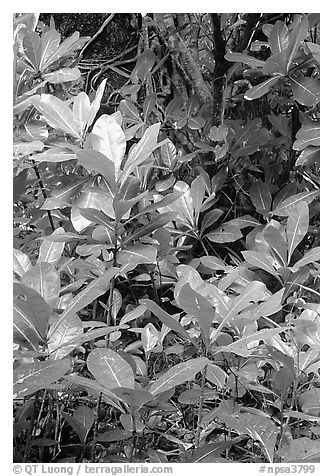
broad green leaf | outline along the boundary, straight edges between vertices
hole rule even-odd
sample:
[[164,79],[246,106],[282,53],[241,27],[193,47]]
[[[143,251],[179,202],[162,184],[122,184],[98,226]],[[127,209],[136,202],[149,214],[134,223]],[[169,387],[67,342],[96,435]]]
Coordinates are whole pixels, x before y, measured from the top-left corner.
[[90,429],[93,426],[95,418],[94,417],[94,412],[91,408],[86,405],[82,405],[77,408],[73,414],[73,418],[79,422],[80,422],[83,427],[85,431],[85,435],[84,440],[85,440]]
[[132,123],[137,124],[143,125],[143,123],[142,119],[138,110],[135,106],[134,104],[127,100],[121,100],[119,105],[119,109],[118,109],[121,113],[124,119]]
[[[52,333],[57,331],[57,329],[61,326],[63,321],[67,320],[67,316],[73,315],[80,310],[89,304],[102,294],[104,294],[108,288],[110,283],[111,279],[119,273],[125,272],[125,270],[130,269],[130,266],[126,267],[121,268],[117,268],[111,267],[100,277],[95,279],[73,298],[68,305],[61,315],[59,320],[52,327]],[[49,332],[49,339],[52,339],[52,334]]]
[[[277,335],[287,330],[287,327],[278,327],[280,328],[263,329],[254,333],[241,338],[234,342],[226,346],[219,346],[214,349],[215,352],[232,352],[243,357],[249,357],[251,354],[253,345],[257,346],[260,340],[268,339]],[[250,348],[247,346],[250,345]]]
[[212,256],[204,256],[200,258],[201,264],[211,270],[225,270],[226,266],[224,262],[219,258]]
[[283,201],[287,198],[296,194],[297,192],[297,183],[295,182],[290,182],[290,183],[284,186],[275,196],[273,202],[273,209],[278,208]]
[[125,135],[114,114],[110,115],[102,114],[97,120],[94,125],[91,135],[91,142],[94,150],[99,152],[109,159],[113,163],[115,172],[115,181],[119,179],[121,173],[120,169],[126,148],[126,142]]
[[200,174],[199,176],[195,178],[193,182],[191,184],[191,192],[193,208],[195,216],[198,217],[198,216],[200,212],[205,195],[206,190],[206,186],[204,178]]
[[284,76],[286,73],[286,52],[284,49],[284,51],[274,54],[267,59],[264,66],[263,71],[264,74],[268,76]]
[[300,201],[290,212],[287,222],[287,229],[288,251],[288,264],[290,261],[293,253],[295,249],[305,236],[308,230],[309,224],[309,208],[306,202]]
[[63,162],[71,160],[75,160],[77,158],[75,153],[74,153],[69,149],[64,148],[60,147],[52,147],[46,151],[35,155],[32,158],[37,162],[50,162],[54,163]]
[[42,297],[33,289],[20,283],[14,283],[13,286],[14,310],[14,320],[13,324],[14,328],[14,341],[28,347],[30,349],[39,350],[39,344],[45,342],[48,321],[51,314],[51,310],[49,306]]
[[143,105],[144,122],[147,122],[147,119],[150,114],[154,109],[158,98],[156,93],[152,93],[152,94],[147,95]]
[[310,107],[314,106],[319,102],[320,98],[320,83],[319,79],[314,78],[310,77],[290,77],[292,91],[295,99],[298,103]]
[[315,59],[318,63],[319,65],[320,61],[320,45],[310,42],[306,42],[306,44],[307,48],[308,48]]
[[144,133],[142,137],[139,142],[132,147],[127,158],[121,178],[122,182],[124,183],[126,179],[136,167],[146,160],[158,146],[157,143],[158,136],[161,124],[157,123],[149,127]]
[[178,298],[179,306],[188,314],[196,318],[201,329],[205,340],[208,346],[209,340],[210,326],[215,316],[215,308],[210,304],[208,300],[198,293],[192,289],[189,284],[185,284],[181,289]]
[[287,445],[283,445],[279,450],[278,454],[282,459],[283,463],[320,463],[320,440],[314,440],[307,437],[302,437],[295,439],[291,440]]
[[58,47],[48,58],[44,63],[44,69],[45,69],[50,66],[58,60],[63,56],[64,56],[70,52],[72,47],[76,43],[79,38],[79,32],[76,31],[68,38],[63,41]]
[[75,121],[77,125],[81,136],[83,136],[87,123],[89,119],[91,106],[90,101],[88,96],[85,92],[81,92],[74,98],[73,107],[73,116]]
[[[55,265],[57,264],[61,257],[65,244],[64,242],[54,242],[47,240],[43,240],[39,250],[39,255],[37,263],[46,262]],[[49,236],[53,237],[64,234],[65,232],[63,228],[59,227]]]
[[42,75],[43,79],[52,84],[57,84],[65,82],[74,81],[75,81],[80,78],[81,74],[81,73],[78,67],[73,67],[75,68],[62,68],[50,73],[44,74]]
[[215,230],[205,235],[210,241],[217,243],[224,243],[233,242],[243,237],[243,236],[239,228],[239,227],[230,226],[227,224],[223,224],[222,226]]
[[181,393],[178,398],[178,402],[182,404],[188,405],[194,405],[199,404],[200,400],[201,400],[201,396],[203,397],[203,401],[212,400],[216,400],[217,396],[218,395],[216,391],[209,389],[205,388],[203,392],[201,392],[201,390],[197,385],[196,388],[193,388],[189,390],[187,390]]
[[214,224],[223,214],[222,210],[218,209],[214,209],[206,213],[204,213],[201,224],[201,233],[205,232],[207,228]]
[[76,153],[77,160],[81,165],[90,171],[94,170],[102,175],[107,181],[110,186],[112,191],[115,191],[115,166],[113,162],[106,156],[102,153],[96,150],[90,149],[82,149]]
[[231,62],[238,62],[243,63],[254,68],[258,68],[261,69],[264,65],[264,61],[258,59],[252,56],[242,53],[234,53],[230,51],[229,51],[224,55],[225,59]]
[[79,130],[73,116],[73,114],[66,102],[50,94],[42,94],[39,96],[34,96],[30,99],[32,103],[38,111],[42,114],[49,125],[55,129],[68,133],[78,139],[80,138]]
[[174,163],[176,158],[177,152],[176,148],[169,138],[162,146],[161,145],[160,152],[161,160],[165,166],[171,169]]
[[293,145],[294,150],[302,150],[309,146],[320,146],[320,121],[315,121],[310,124],[303,125],[299,130],[296,135],[296,140]]
[[139,306],[132,310],[126,313],[121,319],[119,325],[127,324],[129,322],[142,316],[146,310],[146,307],[142,304],[139,305]]
[[302,258],[293,265],[293,270],[296,270],[306,265],[320,260],[320,250],[319,246],[309,250],[304,254],[303,258]]
[[117,262],[122,265],[125,265],[130,263],[135,264],[152,263],[156,262],[157,251],[156,247],[150,245],[146,245],[138,243],[132,246],[128,246],[124,249],[119,251],[117,254]]
[[13,270],[18,276],[22,277],[24,273],[25,273],[30,269],[32,265],[30,260],[28,256],[26,254],[19,250],[14,248],[13,251]]
[[280,77],[278,76],[274,76],[257,85],[253,87],[247,91],[244,95],[244,99],[251,100],[253,100],[261,97],[269,92],[272,87],[273,86],[279,81]]
[[[48,348],[51,359],[58,360],[68,355],[71,351],[77,347],[77,339],[83,335],[83,325],[81,319],[75,314],[67,314],[65,318],[59,317],[52,324],[49,331]],[[57,323],[61,320],[60,324]]]
[[149,392],[154,395],[158,395],[160,393],[175,387],[184,383],[191,380],[194,380],[196,374],[202,370],[210,361],[205,357],[199,357],[197,358],[193,358],[186,362],[178,364],[173,367],[165,373],[157,380],[153,383],[149,389]]
[[22,283],[38,292],[52,308],[55,302],[58,297],[60,290],[60,279],[59,274],[55,267],[49,263],[45,262],[40,262],[35,265],[28,270],[22,277]]
[[94,223],[100,224],[106,228],[111,232],[109,233],[114,233],[115,231],[115,222],[113,221],[106,215],[102,212],[96,209],[92,208],[85,208],[81,209],[81,207],[79,210],[81,215],[88,220]]
[[274,226],[268,226],[261,234],[263,238],[268,245],[271,253],[277,261],[280,266],[287,266],[287,243],[284,232],[283,230],[283,234]]
[[243,289],[240,295],[234,298],[228,305],[228,311],[224,312],[222,320],[217,328],[212,332],[211,338],[218,334],[222,329],[225,326],[240,312],[254,302],[258,302],[259,300],[263,300],[265,297],[266,286],[262,282],[256,281],[252,281]]
[[132,414],[136,412],[146,403],[154,399],[154,397],[151,393],[146,390],[139,388],[128,388],[121,387],[113,389],[114,395],[120,400],[125,402],[128,406]]
[[110,389],[118,387],[123,387],[134,388],[134,375],[131,366],[117,353],[109,349],[93,349],[90,353],[87,360],[87,365],[90,372],[91,372],[98,382]]
[[100,108],[101,101],[104,93],[105,85],[106,87],[107,78],[100,83],[100,84],[96,92],[95,98],[91,104],[90,110],[89,113],[89,117],[87,121],[86,128],[87,130],[89,127],[93,122],[97,113]]
[[72,416],[66,414],[66,413],[62,412],[62,414],[67,421],[72,427],[79,437],[82,445],[84,445],[88,434],[93,425],[95,420],[94,411],[89,407],[85,405],[80,405],[75,411]]
[[219,419],[223,421],[228,427],[240,434],[247,434],[256,441],[259,441],[268,458],[269,462],[272,463],[273,461],[275,445],[277,439],[278,429],[270,418],[247,412],[242,412],[235,415],[224,413],[219,415]]
[[251,251],[246,251],[242,252],[244,259],[249,263],[254,266],[264,270],[269,273],[278,278],[278,274],[276,270],[273,266],[272,264],[263,253],[258,253],[260,252],[249,250]]
[[95,380],[88,378],[81,377],[75,374],[70,374],[65,376],[65,379],[70,383],[75,385],[86,389],[88,393],[93,395],[98,398],[101,393],[103,400],[112,405],[116,408],[122,412],[124,411],[122,406],[120,404],[118,399],[111,390],[104,385],[99,383]]
[[298,204],[302,201],[305,201],[309,205],[319,194],[319,190],[315,190],[309,191],[299,193],[290,197],[284,200],[272,211],[272,215],[283,216],[288,216],[295,207]]
[[218,366],[214,364],[210,363],[207,366],[206,373],[206,377],[213,385],[217,386],[218,389],[222,389],[225,388],[227,378],[227,374]]
[[289,41],[289,32],[288,28],[285,23],[280,20],[278,20],[273,26],[270,32],[268,40],[271,51],[273,55],[279,53],[283,51],[288,47]]
[[141,299],[139,303],[149,310],[166,326],[178,334],[182,336],[184,340],[191,340],[192,344],[196,345],[194,340],[190,336],[186,330],[176,319],[161,308],[154,302],[148,299]]
[[309,24],[307,16],[304,16],[299,24],[295,26],[290,35],[288,48],[286,52],[287,56],[287,61],[286,68],[289,72],[293,60],[296,55],[299,48],[301,44],[305,39],[308,33]]
[[45,201],[41,208],[41,209],[46,210],[52,210],[56,208],[62,208],[68,205],[73,197],[75,197],[82,187],[86,180],[82,179],[78,179],[80,180],[75,180],[67,185],[59,188],[58,187],[52,190],[50,196]]
[[256,209],[260,213],[269,211],[271,207],[272,198],[269,187],[266,183],[258,180],[250,187],[249,192],[251,200]]
[[165,454],[160,451],[156,450],[151,449],[153,448],[148,448],[147,450],[147,454],[149,458],[149,462],[152,463],[162,463],[164,464],[168,462],[168,460]]
[[41,39],[42,45],[42,51],[40,61],[39,68],[42,72],[44,69],[44,65],[49,58],[54,54],[60,44],[61,36],[59,32],[52,28],[50,28],[47,32],[43,32]]
[[142,330],[141,335],[141,342],[144,350],[147,354],[149,352],[158,345],[159,345],[160,341],[160,333],[155,327],[152,323],[148,323]]
[[35,392],[41,389],[44,389],[64,376],[71,366],[71,360],[67,358],[55,361],[51,360],[47,360],[42,362],[37,362],[26,364],[22,364],[15,368],[13,372],[13,381],[14,385],[13,389],[14,393],[14,398],[22,398]]
[[29,62],[32,66],[32,70],[38,73],[42,52],[42,45],[41,40],[37,32],[31,31],[27,31],[24,36],[23,41],[23,50]]
[[251,320],[256,320],[263,316],[264,317],[274,314],[282,309],[282,301],[285,290],[284,287],[277,292],[270,296],[268,300],[258,305],[251,317]]
[[117,442],[128,439],[133,437],[133,433],[130,431],[118,429],[114,430],[109,430],[104,432],[97,435],[97,440],[103,442]]
[[[304,148],[298,157],[295,163],[295,167],[302,166],[310,166],[314,163],[318,163],[320,158],[320,151],[319,147],[310,146]],[[295,143],[299,141],[295,141],[294,144],[295,145]],[[297,147],[299,145],[297,144],[296,144]]]
[[[229,441],[221,441],[217,443],[209,443],[204,445],[199,448],[191,455],[189,457],[186,462],[189,463],[213,463],[218,462],[215,457],[219,457],[221,452],[228,450],[234,444],[236,439]],[[225,460],[224,462],[228,463],[229,461]],[[230,459],[230,464],[232,462]]]

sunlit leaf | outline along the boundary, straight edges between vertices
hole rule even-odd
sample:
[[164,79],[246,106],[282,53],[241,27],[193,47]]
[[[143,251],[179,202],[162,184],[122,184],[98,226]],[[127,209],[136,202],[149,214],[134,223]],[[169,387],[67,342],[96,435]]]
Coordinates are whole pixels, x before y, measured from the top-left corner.
[[90,372],[91,372],[98,382],[110,389],[118,387],[123,387],[134,388],[134,377],[132,368],[119,354],[109,349],[93,349],[89,354],[87,361],[87,365]]

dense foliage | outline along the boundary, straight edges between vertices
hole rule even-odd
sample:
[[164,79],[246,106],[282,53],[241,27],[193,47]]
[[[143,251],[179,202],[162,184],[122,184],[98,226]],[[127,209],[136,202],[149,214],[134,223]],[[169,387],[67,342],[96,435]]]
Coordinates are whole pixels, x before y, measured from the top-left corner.
[[[211,14],[132,14],[131,25],[137,29],[136,45],[116,56],[93,62],[85,56],[95,38],[80,37],[78,31],[62,39],[51,16],[49,26],[32,14],[15,14],[14,25],[14,457],[17,462],[316,462],[319,456],[319,14]],[[118,75],[117,88],[113,87],[109,73]],[[113,21],[113,13],[106,18],[100,30]]]

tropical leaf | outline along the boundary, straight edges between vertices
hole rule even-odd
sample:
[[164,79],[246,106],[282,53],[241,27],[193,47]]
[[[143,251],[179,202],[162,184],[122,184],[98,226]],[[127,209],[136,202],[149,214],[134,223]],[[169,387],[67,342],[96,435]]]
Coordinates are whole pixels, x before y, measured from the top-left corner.
[[194,345],[197,345],[193,339],[190,336],[186,330],[176,319],[161,308],[154,302],[148,299],[141,299],[139,303],[152,312],[164,325],[183,337],[185,341],[186,340],[190,340]]
[[[65,244],[64,242],[54,242],[47,240],[43,240],[39,250],[39,255],[37,263],[46,262],[55,265],[57,264],[61,257]],[[62,227],[59,227],[49,236],[54,237],[65,233],[65,231]]]
[[251,251],[246,251],[242,252],[244,259],[249,263],[254,266],[264,270],[270,274],[278,278],[278,274],[276,270],[273,266],[271,262],[272,261],[269,261],[265,255],[259,252],[250,250]]
[[288,46],[289,42],[289,32],[288,28],[285,23],[280,20],[276,21],[271,30],[268,39],[269,46],[273,55],[280,53],[285,50]]
[[73,104],[73,116],[75,121],[77,125],[81,136],[82,136],[87,124],[90,115],[90,111],[91,107],[90,102],[88,95],[84,92],[80,92],[75,98]]
[[51,359],[58,360],[68,355],[71,351],[77,347],[77,339],[83,335],[83,325],[81,319],[75,314],[67,314],[66,318],[61,319],[61,323],[58,325],[56,320],[51,326],[49,331],[48,348]]
[[14,398],[22,398],[35,392],[41,389],[44,389],[64,376],[71,366],[71,360],[67,358],[55,361],[51,360],[47,360],[42,362],[37,362],[19,365],[18,367],[14,368],[13,375],[13,381],[14,385],[13,389],[14,393]]
[[239,227],[234,226],[226,224],[223,224],[222,226],[217,229],[210,232],[205,235],[210,241],[217,243],[224,243],[233,242],[243,237],[243,236],[239,228]]
[[293,270],[296,270],[306,265],[320,260],[320,249],[318,246],[307,251],[302,258],[293,265]]
[[232,300],[228,305],[228,311],[224,312],[222,320],[217,328],[213,332],[211,338],[212,338],[220,332],[224,326],[228,324],[237,314],[247,307],[250,303],[257,302],[265,299],[266,286],[262,282],[256,281],[252,281],[242,290],[241,294]]
[[67,133],[79,139],[80,135],[79,130],[73,116],[73,114],[66,102],[50,94],[43,94],[39,96],[34,96],[31,98],[31,102],[35,107],[44,117],[47,123],[53,128]]
[[320,146],[320,121],[315,121],[310,124],[303,125],[299,130],[296,135],[296,140],[293,145],[294,150],[302,150],[309,146]]
[[72,427],[79,437],[82,445],[84,445],[88,434],[93,425],[95,420],[94,411],[89,407],[85,405],[80,405],[75,411],[72,416],[69,415],[62,411],[62,415],[66,420]]
[[89,370],[99,383],[106,386],[109,390],[118,387],[123,387],[134,388],[134,375],[131,367],[119,354],[109,349],[93,349],[90,353],[87,360],[87,365]]
[[24,273],[25,273],[31,268],[32,264],[29,258],[26,254],[19,250],[14,248],[13,251],[13,270],[18,276],[22,277]]
[[14,310],[14,320],[13,324],[14,328],[14,341],[34,350],[39,350],[39,344],[44,343],[46,339],[46,335],[49,318],[51,314],[51,310],[49,306],[38,292],[31,288],[20,283],[14,283],[13,286]]
[[278,205],[271,213],[273,215],[284,216],[288,216],[295,207],[298,204],[302,201],[305,201],[309,205],[319,194],[319,190],[317,190],[302,192],[287,198],[280,203]]
[[42,75],[43,79],[52,84],[57,84],[65,82],[74,81],[75,81],[80,78],[81,74],[80,70],[77,66],[73,68],[62,68],[50,73],[44,74]]
[[55,267],[49,263],[45,262],[41,262],[30,268],[22,277],[22,283],[30,287],[39,293],[50,306],[54,305],[60,291],[60,279],[59,274]]
[[126,179],[134,169],[148,158],[156,148],[158,146],[157,143],[158,136],[161,124],[157,123],[149,127],[144,133],[142,137],[139,142],[132,147],[130,151],[124,167],[121,179],[123,184]]
[[271,206],[272,198],[269,187],[267,183],[257,180],[251,187],[249,190],[250,197],[253,204],[258,212],[265,212],[269,211]]
[[295,249],[305,236],[308,230],[309,224],[309,208],[306,202],[301,201],[292,209],[288,217],[287,224],[288,255],[288,264],[290,261],[293,253]]
[[210,361],[205,357],[197,357],[199,358],[194,358],[186,362],[178,364],[170,369],[151,385],[149,389],[149,392],[154,395],[157,395],[168,390],[195,378],[195,375],[203,369]]
[[278,76],[274,76],[257,85],[253,87],[247,91],[244,95],[244,99],[251,100],[253,100],[259,98],[268,93],[273,86],[279,81],[280,77]]
[[60,319],[52,327],[52,333],[49,333],[49,339],[51,339],[53,333],[57,331],[60,326],[62,326],[62,322],[67,320],[68,316],[74,315],[77,312],[89,304],[102,294],[104,294],[108,288],[110,283],[111,279],[119,273],[122,273],[126,269],[130,269],[130,266],[127,267],[119,268],[110,267],[101,277],[95,279],[72,299],[69,304],[66,308],[61,315]]
[[207,364],[206,373],[206,378],[219,389],[223,389],[225,387],[227,378],[228,377],[226,373],[218,366],[212,363]]
[[210,304],[208,300],[198,293],[192,289],[189,284],[185,284],[181,289],[178,298],[179,306],[188,314],[196,318],[201,329],[205,340],[208,346],[209,340],[210,326],[215,316],[215,308]]
[[296,101],[301,104],[309,107],[313,107],[319,102],[320,98],[320,83],[319,79],[314,78],[310,77],[290,77],[292,91]]
[[257,441],[259,441],[270,463],[273,462],[275,446],[277,438],[278,430],[276,426],[270,418],[259,415],[248,413],[250,412],[243,412],[236,415],[232,415],[224,413],[219,415],[219,419],[223,421],[227,426],[240,434],[247,434]]
[[290,35],[289,44],[286,52],[287,58],[286,70],[289,71],[293,60],[296,55],[299,48],[301,44],[304,40],[308,34],[309,22],[307,16],[304,16],[299,24],[295,26]]
[[156,261],[157,251],[156,247],[149,245],[139,244],[139,243],[132,246],[128,246],[124,249],[119,251],[117,254],[117,262],[122,265],[130,264],[135,264],[135,265],[147,263],[153,263]]
[[225,59],[231,62],[240,62],[248,65],[249,66],[256,68],[262,68],[264,65],[264,61],[258,59],[252,56],[242,53],[234,53],[230,51],[229,51],[224,55]]
[[107,80],[107,78],[100,83],[100,84],[96,92],[95,98],[91,104],[89,115],[86,125],[86,129],[88,129],[93,122],[97,113],[100,108],[101,101],[103,96]]
[[114,113],[116,114],[108,115],[104,114],[99,117],[95,123],[91,133],[91,142],[94,150],[102,154],[110,160],[114,164],[115,180],[117,181],[121,173],[120,167],[126,150],[126,142],[125,135],[117,119],[116,115],[121,113]]
[[[199,448],[187,459],[187,463],[208,463],[213,462],[211,463],[218,462],[216,458],[221,453],[231,448],[233,444],[240,440],[236,438],[229,441],[223,441],[216,443],[209,443],[204,445]],[[226,463],[230,461],[225,460]]]

